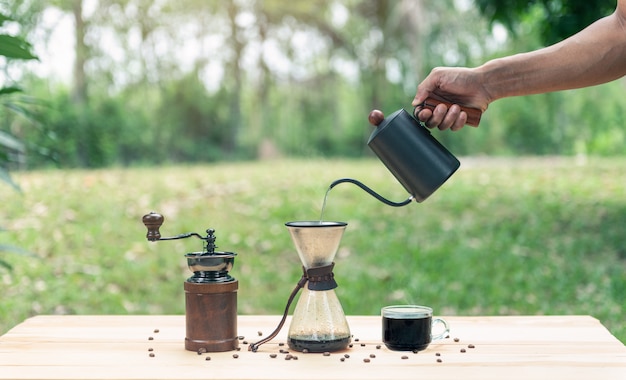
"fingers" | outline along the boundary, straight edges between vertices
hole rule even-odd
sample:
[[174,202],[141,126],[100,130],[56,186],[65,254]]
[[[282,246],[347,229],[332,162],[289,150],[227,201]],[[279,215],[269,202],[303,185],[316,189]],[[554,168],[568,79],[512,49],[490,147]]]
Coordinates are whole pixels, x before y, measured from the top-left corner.
[[429,128],[437,128],[441,130],[452,129],[450,130],[457,131],[464,127],[467,121],[467,114],[461,110],[460,106],[455,104],[448,108],[445,104],[439,104],[432,110],[425,108],[420,109],[419,106],[416,110],[416,115],[420,121],[424,122],[425,126]]

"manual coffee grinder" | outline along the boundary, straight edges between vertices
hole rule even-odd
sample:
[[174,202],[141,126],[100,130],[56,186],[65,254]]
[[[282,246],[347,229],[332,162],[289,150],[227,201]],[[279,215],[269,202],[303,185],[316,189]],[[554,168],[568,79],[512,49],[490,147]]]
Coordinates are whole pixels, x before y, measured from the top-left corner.
[[277,335],[286,320],[290,305],[301,288],[302,292],[295,308],[288,333],[287,344],[293,350],[307,352],[328,352],[340,350],[347,348],[351,340],[350,330],[341,305],[334,290],[337,286],[333,273],[334,259],[347,224],[343,222],[315,221],[297,221],[285,223],[303,265],[303,275],[288,299],[283,317],[275,331],[264,339],[249,346],[249,350],[256,351],[260,345],[269,341]]
[[143,222],[148,231],[146,236],[148,241],[169,240],[183,239],[194,236],[205,241],[203,252],[193,252],[185,254],[189,268],[194,274],[184,282],[186,313],[186,326],[185,349],[192,351],[220,352],[234,350],[238,348],[237,325],[237,299],[238,281],[227,273],[232,269],[236,253],[230,252],[216,251],[216,242],[215,229],[206,229],[207,236],[202,236],[197,233],[187,233],[171,237],[161,237],[159,230],[164,220],[163,216],[154,212],[143,216]]

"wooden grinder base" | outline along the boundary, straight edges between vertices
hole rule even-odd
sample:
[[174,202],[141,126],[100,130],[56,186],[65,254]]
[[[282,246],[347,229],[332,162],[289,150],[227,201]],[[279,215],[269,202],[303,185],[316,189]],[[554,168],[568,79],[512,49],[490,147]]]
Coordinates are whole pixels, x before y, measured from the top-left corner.
[[191,351],[198,351],[203,349],[207,352],[219,352],[236,350],[238,346],[237,325],[237,300],[238,280],[230,282],[220,283],[193,283],[185,281],[184,285],[186,305],[186,326],[185,349]]

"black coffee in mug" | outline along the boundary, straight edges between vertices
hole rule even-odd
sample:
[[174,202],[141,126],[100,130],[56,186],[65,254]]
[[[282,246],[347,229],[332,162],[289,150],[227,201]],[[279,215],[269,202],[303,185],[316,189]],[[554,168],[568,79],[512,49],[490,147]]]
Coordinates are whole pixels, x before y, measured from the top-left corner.
[[[439,339],[445,336],[449,331],[447,323],[442,319],[436,319],[433,321],[431,308],[423,306],[411,305],[399,305],[395,306],[387,306],[382,309],[382,330],[383,342],[390,350],[405,351],[411,351],[415,350],[420,351],[426,349],[433,339]],[[435,336],[432,335],[432,326],[439,323],[443,324],[445,328],[444,332]]]

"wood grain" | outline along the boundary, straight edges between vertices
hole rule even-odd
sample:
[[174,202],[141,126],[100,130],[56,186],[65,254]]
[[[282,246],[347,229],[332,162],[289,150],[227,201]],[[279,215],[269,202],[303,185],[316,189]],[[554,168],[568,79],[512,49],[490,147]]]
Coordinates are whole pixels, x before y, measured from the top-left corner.
[[[25,321],[0,338],[0,379],[317,379],[552,379],[626,379],[626,347],[614,337],[594,318],[585,316],[446,317],[451,326],[450,338],[434,342],[424,351],[417,353],[388,351],[380,341],[380,318],[373,316],[347,316],[353,337],[353,347],[330,355],[290,352],[299,359],[286,360],[280,350],[288,347],[278,345],[285,341],[289,320],[280,335],[254,353],[247,351],[247,344],[260,339],[271,332],[279,320],[280,316],[239,316],[238,321],[238,334],[243,337],[240,351],[199,354],[184,350],[185,316],[38,316]],[[277,358],[269,357],[276,352]]]

